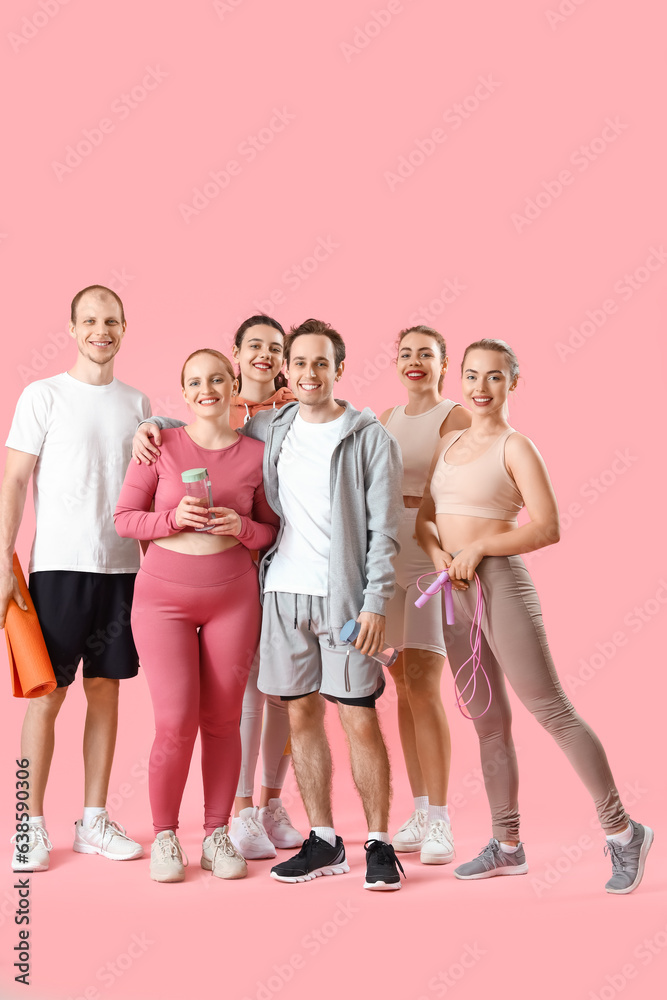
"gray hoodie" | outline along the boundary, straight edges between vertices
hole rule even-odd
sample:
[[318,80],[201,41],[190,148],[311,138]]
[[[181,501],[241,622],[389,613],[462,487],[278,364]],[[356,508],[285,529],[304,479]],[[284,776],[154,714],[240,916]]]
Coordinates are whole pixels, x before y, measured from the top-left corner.
[[[341,439],[334,450],[331,462],[331,542],[328,572],[328,602],[329,642],[334,642],[332,629],[341,627],[348,619],[356,619],[361,611],[384,615],[387,602],[393,595],[395,584],[393,561],[399,549],[398,530],[404,508],[402,496],[402,459],[398,442],[382,425],[369,407],[360,412],[345,400],[335,400],[347,410],[339,419],[343,425]],[[283,441],[299,409],[299,403],[293,402],[277,410],[267,410],[257,414],[238,431],[265,443],[263,472],[266,497],[273,510],[285,521],[279,498],[277,463]],[[276,540],[264,556],[260,565],[260,593],[269,563],[281,540],[283,528],[281,524]],[[160,427],[182,426],[182,421],[150,417]]]
[[[328,615],[330,628],[340,628],[349,618],[356,619],[360,611],[384,615],[387,602],[394,593],[395,577],[392,563],[399,549],[398,530],[403,510],[402,487],[402,459],[398,443],[385,429],[369,407],[360,412],[347,401],[335,400],[347,411],[340,417],[342,434],[331,459],[331,542],[328,572]],[[299,409],[297,402],[284,405],[280,410],[260,412],[241,429],[242,433],[265,442],[264,465],[264,483],[267,500],[277,514],[284,519],[279,498],[277,463],[283,441]],[[265,554],[260,566],[260,585],[262,592],[265,575],[272,557],[280,543],[283,529],[281,524],[275,543]]]

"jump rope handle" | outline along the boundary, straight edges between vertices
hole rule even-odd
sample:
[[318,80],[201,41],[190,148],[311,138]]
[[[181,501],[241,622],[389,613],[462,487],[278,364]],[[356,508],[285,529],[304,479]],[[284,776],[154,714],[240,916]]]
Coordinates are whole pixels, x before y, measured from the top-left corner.
[[415,603],[416,608],[422,608],[430,598],[444,588],[445,592],[445,601],[446,623],[451,626],[455,623],[451,581],[447,570],[443,570],[436,578],[428,588],[422,592],[420,596]]

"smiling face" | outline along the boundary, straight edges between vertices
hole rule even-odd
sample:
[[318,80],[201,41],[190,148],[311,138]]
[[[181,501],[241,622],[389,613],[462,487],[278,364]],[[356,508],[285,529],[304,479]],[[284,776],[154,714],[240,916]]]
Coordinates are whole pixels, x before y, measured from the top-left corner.
[[76,340],[79,353],[88,360],[100,365],[105,365],[113,359],[120,348],[126,327],[118,301],[109,292],[95,291],[86,292],[78,301],[75,321],[69,324],[70,333]]
[[206,352],[200,352],[187,361],[183,373],[183,396],[195,416],[200,417],[218,417],[228,411],[234,386],[234,380],[230,371],[220,359],[214,355]]
[[512,377],[506,355],[501,351],[474,349],[468,352],[464,361],[462,377],[462,389],[464,397],[464,404],[474,412],[496,413],[502,410],[509,392],[513,390],[517,383],[517,377]]
[[399,346],[397,360],[397,372],[402,383],[410,389],[418,389],[430,390],[439,388],[440,382],[447,369],[447,359],[442,360],[439,346],[434,337],[415,331],[406,334],[402,339]]
[[244,382],[253,381],[263,383],[271,383],[281,370],[283,362],[283,337],[279,331],[268,325],[259,324],[250,328],[245,332],[240,348],[234,346],[232,350],[233,358],[239,365],[242,378]]
[[308,406],[320,406],[329,402],[333,395],[334,383],[343,374],[344,362],[336,369],[334,347],[329,337],[319,334],[301,334],[292,341],[288,371],[290,386],[299,403]]

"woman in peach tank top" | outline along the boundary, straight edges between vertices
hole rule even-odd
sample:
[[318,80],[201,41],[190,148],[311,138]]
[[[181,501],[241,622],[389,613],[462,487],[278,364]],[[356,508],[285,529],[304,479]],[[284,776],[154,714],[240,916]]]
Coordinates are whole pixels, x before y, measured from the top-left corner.
[[[485,339],[468,346],[462,363],[463,395],[472,412],[472,425],[465,431],[446,435],[436,453],[417,521],[418,538],[438,571],[447,568],[452,581],[456,624],[443,626],[452,673],[459,671],[458,691],[475,692],[467,706],[479,737],[482,765],[492,816],[492,838],[476,858],[454,870],[459,879],[479,879],[499,875],[519,875],[529,870],[519,837],[518,770],[511,730],[511,712],[505,685],[506,677],[518,698],[561,747],[594,800],[612,861],[612,875],[605,887],[608,892],[626,895],[639,885],[653,837],[651,829],[630,819],[623,807],[603,747],[594,732],[577,713],[562,689],[548,648],[539,599],[520,555],[559,541],[559,511],[545,464],[533,443],[508,425],[506,399],[516,386],[519,374],[518,358],[504,341]],[[475,689],[471,682],[470,629],[475,616],[477,591],[476,572],[483,592],[481,661],[489,679],[492,699],[483,677],[478,674]],[[518,527],[516,515],[525,504],[529,521]]]
[[403,460],[404,515],[400,530],[400,551],[395,561],[396,591],[386,610],[386,642],[401,652],[390,670],[396,685],[400,738],[414,801],[413,815],[399,828],[392,841],[395,851],[418,852],[424,864],[446,864],[455,858],[447,805],[447,791],[450,761],[450,735],[440,690],[445,651],[440,601],[432,601],[419,611],[414,604],[419,595],[416,582],[421,574],[432,572],[431,562],[415,538],[415,522],[434,452],[444,434],[469,427],[471,415],[458,404],[440,396],[448,362],[445,341],[438,332],[424,325],[402,330],[398,340],[397,374],[408,395],[408,404],[394,407],[382,414],[381,421],[400,444]]

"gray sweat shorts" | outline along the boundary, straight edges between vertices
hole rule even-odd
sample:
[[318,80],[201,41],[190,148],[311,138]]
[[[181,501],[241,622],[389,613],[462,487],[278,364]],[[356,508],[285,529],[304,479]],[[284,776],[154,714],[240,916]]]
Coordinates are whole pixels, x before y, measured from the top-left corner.
[[258,689],[266,694],[291,698],[299,697],[318,691],[330,700],[345,701],[379,697],[384,689],[385,683],[382,664],[372,658],[361,653],[351,645],[340,641],[340,628],[333,628],[335,646],[330,646],[329,628],[327,617],[326,598],[269,591],[264,594]]

